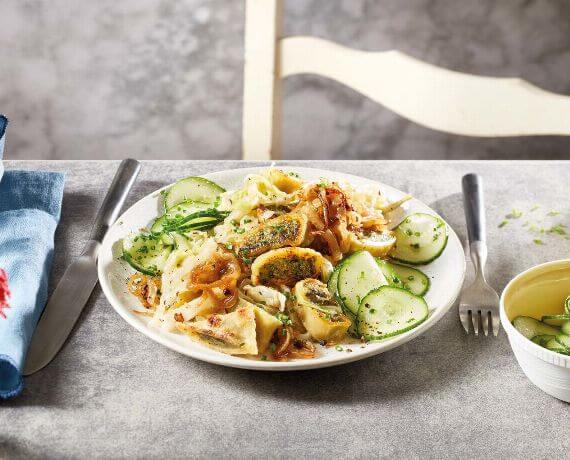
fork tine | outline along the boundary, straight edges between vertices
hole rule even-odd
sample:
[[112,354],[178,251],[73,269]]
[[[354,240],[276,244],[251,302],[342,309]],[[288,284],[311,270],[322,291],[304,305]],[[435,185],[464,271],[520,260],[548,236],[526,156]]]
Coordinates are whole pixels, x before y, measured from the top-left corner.
[[474,311],[473,309],[471,312],[473,328],[474,330],[474,334],[477,338],[478,334],[479,326],[479,322],[480,316],[479,311]]
[[499,330],[501,327],[501,321],[498,314],[494,312],[491,312],[491,326],[493,329],[493,334],[496,338],[498,334],[499,336]]
[[483,331],[485,336],[488,336],[489,324],[489,317],[490,311],[486,310],[481,312],[481,320]]
[[468,312],[465,312],[461,313],[460,311],[459,315],[461,323],[466,333],[469,334],[469,325],[470,321]]

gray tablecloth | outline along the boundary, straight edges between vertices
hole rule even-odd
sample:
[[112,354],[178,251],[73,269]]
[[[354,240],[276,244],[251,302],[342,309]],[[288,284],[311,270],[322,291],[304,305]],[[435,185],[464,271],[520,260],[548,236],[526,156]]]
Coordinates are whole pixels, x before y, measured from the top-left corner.
[[[173,352],[153,342],[131,328],[115,313],[97,286],[68,344],[49,367],[28,379],[22,397],[0,404],[0,457],[31,458],[139,457],[152,458],[194,457],[255,458],[333,457],[448,458],[502,457],[507,458],[567,458],[570,446],[568,405],[545,394],[531,384],[518,367],[503,331],[497,339],[467,337],[463,332],[454,309],[424,335],[399,348],[363,361],[329,369],[288,373],[267,373],[225,368],[199,362]],[[537,263],[568,257],[570,241],[550,235],[543,236],[544,245],[537,245],[519,221],[498,229],[498,225],[513,206],[525,210],[538,203],[545,209],[558,208],[562,223],[570,218],[569,190],[570,162],[390,162],[327,162],[293,163],[342,171],[376,179],[411,193],[441,213],[464,241],[465,235],[460,179],[466,172],[479,172],[485,179],[489,238],[488,279],[498,291],[517,273]],[[52,288],[67,264],[79,253],[118,162],[7,162],[7,168],[49,169],[68,172],[62,219],[57,236]],[[243,162],[146,162],[129,199],[130,203],[182,176],[251,165]]]

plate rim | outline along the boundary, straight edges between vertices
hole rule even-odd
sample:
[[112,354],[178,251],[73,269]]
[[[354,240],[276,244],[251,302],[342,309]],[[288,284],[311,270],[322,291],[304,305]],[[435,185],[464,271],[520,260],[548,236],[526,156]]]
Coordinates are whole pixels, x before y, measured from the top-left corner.
[[[121,302],[114,293],[106,276],[104,264],[101,255],[103,251],[108,250],[112,252],[112,248],[115,241],[110,241],[110,230],[121,222],[123,216],[139,205],[142,201],[154,196],[172,185],[172,183],[149,193],[138,200],[122,213],[112,225],[102,241],[97,262],[97,269],[100,286],[107,300],[118,314],[131,326],[148,338],[165,347],[189,357],[212,364],[235,368],[263,371],[287,371],[306,370],[336,366],[362,360],[386,352],[404,344],[425,333],[438,322],[451,308],[455,303],[461,291],[466,276],[466,258],[462,258],[460,282],[458,282],[447,303],[437,308],[434,313],[424,322],[408,332],[387,339],[381,347],[373,347],[354,353],[340,353],[327,359],[318,359],[291,361],[266,361],[247,359],[237,356],[229,355],[209,349],[191,348],[169,340],[165,332],[152,328],[140,321],[136,320],[135,315],[128,314]],[[298,171],[301,175],[305,170],[315,174],[330,173],[346,177],[349,182],[361,179],[378,184],[385,191],[389,190],[398,194],[406,193],[377,180],[344,172],[290,165],[278,166],[285,170]],[[243,176],[267,169],[270,165],[239,168],[226,169],[198,175],[212,180],[210,176],[239,171]],[[451,226],[436,212],[429,206],[415,197],[412,199],[420,203],[445,222],[449,231],[448,240],[453,240],[459,247],[463,248],[461,241]]]

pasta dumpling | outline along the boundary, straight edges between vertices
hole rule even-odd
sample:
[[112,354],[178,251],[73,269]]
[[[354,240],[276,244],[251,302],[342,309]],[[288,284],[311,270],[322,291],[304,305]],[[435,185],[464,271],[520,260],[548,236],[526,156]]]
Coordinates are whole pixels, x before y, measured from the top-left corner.
[[233,312],[225,314],[214,314],[203,320],[192,322],[181,322],[177,324],[179,330],[187,333],[192,339],[220,352],[235,355],[240,355],[249,354],[254,355],[258,353],[258,349],[256,335],[256,317],[252,305],[245,305],[237,308]]

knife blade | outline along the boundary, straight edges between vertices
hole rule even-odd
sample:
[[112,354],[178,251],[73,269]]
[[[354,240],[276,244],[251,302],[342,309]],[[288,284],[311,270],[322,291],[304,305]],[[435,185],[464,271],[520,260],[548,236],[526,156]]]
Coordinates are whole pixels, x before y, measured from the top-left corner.
[[98,252],[106,232],[118,217],[129,192],[133,185],[141,167],[139,162],[133,159],[125,159],[121,163],[98,213],[90,236],[80,256],[68,267],[49,300],[35,330],[27,355],[23,374],[27,376],[39,371],[52,361],[64,344],[77,321],[97,282],[97,262]]

